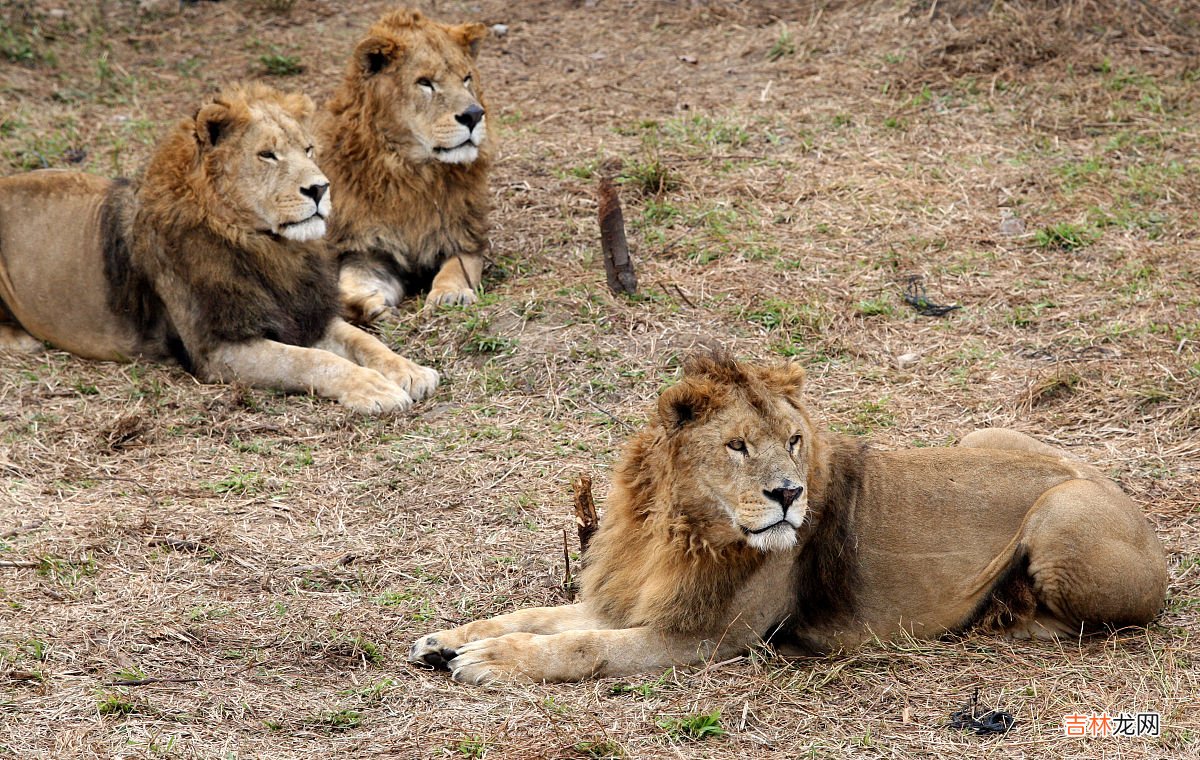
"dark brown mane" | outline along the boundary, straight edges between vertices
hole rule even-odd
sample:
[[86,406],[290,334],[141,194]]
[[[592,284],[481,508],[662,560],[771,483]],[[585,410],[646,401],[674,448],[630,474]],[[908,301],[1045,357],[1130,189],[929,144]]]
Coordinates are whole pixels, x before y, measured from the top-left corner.
[[810,507],[813,517],[813,528],[797,560],[796,607],[791,618],[781,622],[777,640],[816,654],[823,648],[816,642],[826,639],[823,635],[812,636],[809,632],[825,633],[849,624],[855,612],[855,591],[859,582],[856,551],[849,519],[861,492],[863,459],[869,455],[869,446],[846,437],[823,435],[822,446],[826,453],[825,461],[818,464],[810,475]]
[[136,202],[133,183],[127,178],[117,178],[110,187],[100,209],[100,223],[108,305],[114,315],[126,320],[139,337],[142,345],[141,352],[145,356],[165,359],[168,354],[190,372],[194,369],[192,359],[169,323],[164,305],[144,271],[133,265],[128,237],[125,231],[131,228]]

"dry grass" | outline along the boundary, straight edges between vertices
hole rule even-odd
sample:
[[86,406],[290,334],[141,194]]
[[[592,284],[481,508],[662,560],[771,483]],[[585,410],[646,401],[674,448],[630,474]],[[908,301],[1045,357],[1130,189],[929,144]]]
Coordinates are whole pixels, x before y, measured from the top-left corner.
[[[694,2],[504,3],[437,3],[439,16],[507,23],[510,34],[487,45],[482,57],[503,150],[495,174],[494,265],[482,305],[424,316],[410,303],[383,335],[447,377],[435,398],[403,417],[361,421],[327,403],[244,388],[199,385],[176,368],[91,364],[57,353],[0,360],[0,751],[19,757],[774,757],[781,756],[1150,758],[1200,756],[1200,643],[1200,273],[1197,266],[1197,18],[1190,4],[1077,0],[1073,2],[805,3]],[[563,601],[563,530],[571,528],[571,478],[593,471],[602,507],[608,465],[689,348],[709,341],[756,360],[795,355],[811,369],[811,398],[828,424],[894,447],[943,444],[980,425],[1013,425],[1100,464],[1142,504],[1171,552],[1168,608],[1150,630],[1052,646],[986,639],[880,645],[851,655],[791,663],[763,656],[632,681],[480,691],[404,664],[406,646],[421,633],[520,606]],[[270,81],[327,95],[352,41],[385,4],[232,0],[215,4],[21,1],[0,10],[0,167],[75,166],[103,174],[134,171],[163,127],[224,81],[262,75],[266,59],[303,72]],[[595,220],[596,171],[618,159],[642,296],[617,300],[606,291]],[[1160,710],[1162,739],[1084,740],[1061,736],[1066,713]],[[1015,713],[1016,732],[982,740],[944,727],[977,686],[983,702]],[[921,317],[901,301],[909,276],[920,275],[930,300],[963,307],[941,318]],[[668,721],[717,712],[726,734],[690,743]]]

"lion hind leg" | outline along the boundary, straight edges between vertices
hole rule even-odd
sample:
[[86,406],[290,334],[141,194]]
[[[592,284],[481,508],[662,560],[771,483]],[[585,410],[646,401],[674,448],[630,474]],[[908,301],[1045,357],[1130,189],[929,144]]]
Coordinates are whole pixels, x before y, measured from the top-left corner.
[[974,431],[965,436],[959,443],[960,447],[1025,451],[1049,456],[1062,457],[1067,455],[1063,451],[1040,441],[1024,433],[1015,430],[1004,428],[986,428]]
[[0,350],[24,353],[34,353],[43,349],[43,343],[15,324],[0,323]]
[[1077,478],[1058,485],[1044,493],[1027,517],[1022,539],[1028,553],[1028,571],[1037,599],[1042,628],[1064,632],[1092,631],[1104,626],[1143,625],[1152,620],[1163,604],[1168,580],[1165,553],[1151,526],[1130,499],[1107,483]]

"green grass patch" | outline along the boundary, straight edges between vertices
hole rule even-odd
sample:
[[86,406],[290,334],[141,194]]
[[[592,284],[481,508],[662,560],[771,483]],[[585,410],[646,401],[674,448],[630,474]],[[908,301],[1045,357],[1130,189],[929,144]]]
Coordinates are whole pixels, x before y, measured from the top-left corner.
[[275,53],[260,56],[259,61],[268,75],[282,77],[299,75],[305,71],[306,67],[301,63],[299,58],[295,56]]
[[1072,223],[1064,222],[1045,227],[1035,232],[1034,239],[1036,245],[1047,250],[1073,251],[1087,246],[1095,241],[1097,236],[1093,230],[1086,226]]
[[779,34],[774,42],[767,52],[766,57],[768,61],[774,62],[786,57],[794,55],[796,51],[794,36],[787,27],[786,25],[781,24]]
[[302,719],[300,723],[313,728],[320,728],[330,731],[344,731],[358,727],[362,722],[361,714],[357,710],[347,709],[339,710],[316,714]]
[[681,718],[667,719],[659,721],[658,725],[666,731],[667,735],[676,741],[696,741],[723,736],[727,733],[721,724],[721,715],[720,710]]
[[124,716],[138,712],[138,708],[134,701],[127,696],[116,692],[102,692],[97,701],[97,712],[102,716]]

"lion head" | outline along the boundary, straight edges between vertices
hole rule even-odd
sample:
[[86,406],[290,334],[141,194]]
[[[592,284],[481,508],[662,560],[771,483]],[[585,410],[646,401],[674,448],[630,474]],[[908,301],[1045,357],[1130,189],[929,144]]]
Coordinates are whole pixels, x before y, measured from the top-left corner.
[[[309,241],[323,237],[331,210],[329,182],[314,161],[314,142],[306,123],[315,109],[311,100],[302,94],[284,94],[260,83],[228,88],[198,109],[194,118],[182,121],[147,168],[146,187],[164,187],[163,202],[169,205],[180,183],[186,185],[209,217],[238,231],[263,232],[296,241]],[[197,168],[185,177],[171,177],[184,166]]]
[[336,117],[347,111],[360,112],[390,150],[415,163],[435,161],[451,164],[469,164],[477,160],[489,132],[475,56],[488,29],[480,24],[445,25],[428,19],[418,12],[403,10],[387,14],[370,28],[366,37],[357,46],[348,67],[345,84],[330,108]]
[[[688,363],[683,380],[662,394],[657,405],[657,423],[665,433],[673,478],[674,499],[682,509],[703,514],[691,516],[709,524],[710,530],[725,531],[724,541],[742,541],[763,552],[792,549],[808,513],[809,462],[816,444],[813,426],[799,397],[805,374],[797,364],[765,367],[742,365],[718,356],[693,359]],[[714,543],[722,541],[715,535],[707,538]]]

